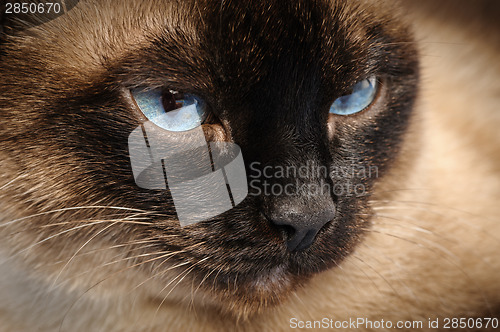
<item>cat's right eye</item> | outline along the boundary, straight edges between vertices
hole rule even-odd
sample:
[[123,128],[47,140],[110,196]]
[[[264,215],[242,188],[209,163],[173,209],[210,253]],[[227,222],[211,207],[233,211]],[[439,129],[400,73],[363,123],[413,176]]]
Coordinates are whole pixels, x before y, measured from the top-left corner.
[[158,126],[166,130],[178,132],[190,130],[200,126],[207,117],[206,104],[202,99],[194,95],[185,93],[181,93],[172,90],[154,89],[135,89],[130,92],[137,105],[146,118]]

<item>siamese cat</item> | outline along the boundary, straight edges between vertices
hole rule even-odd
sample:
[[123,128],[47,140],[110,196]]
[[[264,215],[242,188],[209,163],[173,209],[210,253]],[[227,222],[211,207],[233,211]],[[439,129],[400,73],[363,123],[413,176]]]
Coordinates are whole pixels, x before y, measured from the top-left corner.
[[[500,296],[500,215],[499,52],[498,6],[491,1],[477,2],[404,3],[381,1],[305,0],[234,1],[230,0],[136,1],[82,0],[64,14],[47,21],[42,14],[24,15],[22,20],[3,10],[0,48],[0,331],[286,331],[296,329],[378,330],[382,329],[433,330],[456,328],[454,319],[465,319],[467,330],[498,327]],[[132,132],[149,121],[157,130],[182,131],[200,128],[207,142],[231,142],[240,147],[249,191],[245,198],[232,208],[195,223],[181,226],[171,190],[140,188],[133,177],[129,139]],[[210,210],[207,196],[188,193]],[[166,122],[155,122],[151,114],[166,116]],[[198,163],[196,154],[190,156],[190,166]]]

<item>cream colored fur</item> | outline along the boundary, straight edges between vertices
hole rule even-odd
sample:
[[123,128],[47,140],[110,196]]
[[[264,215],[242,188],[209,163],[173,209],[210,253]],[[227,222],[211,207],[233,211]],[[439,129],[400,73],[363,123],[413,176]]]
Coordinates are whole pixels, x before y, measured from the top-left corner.
[[[462,22],[438,13],[431,14],[424,5],[414,4],[409,11],[409,19],[413,20],[421,51],[422,87],[415,118],[406,139],[404,151],[399,161],[400,167],[411,167],[410,178],[400,178],[397,167],[380,185],[372,203],[378,215],[361,244],[339,267],[318,275],[283,304],[244,321],[236,322],[207,308],[210,300],[197,294],[191,303],[191,285],[180,285],[160,307],[160,300],[151,300],[151,290],[135,289],[137,277],[147,280],[148,276],[110,278],[87,291],[102,275],[90,275],[85,284],[77,283],[54,289],[52,280],[40,276],[37,272],[52,267],[37,267],[27,254],[11,260],[12,251],[9,243],[0,243],[0,316],[0,332],[23,331],[138,331],[289,331],[291,318],[302,320],[320,320],[325,317],[339,320],[362,317],[378,320],[425,320],[432,317],[480,316],[500,302],[500,203],[500,65],[498,48],[491,44],[497,35],[479,35],[486,28],[474,20]],[[66,71],[65,81],[85,81],[87,75],[106,61],[97,54],[120,54],[148,41],[131,21],[131,31],[114,32],[108,27],[93,26],[98,39],[89,38],[87,49],[76,49],[65,44],[64,38],[76,34],[86,35],[90,31],[72,30],[72,16],[67,16],[39,28],[54,39],[35,43],[51,43],[50,52],[63,52],[68,60],[78,55],[80,63],[53,63],[54,69]],[[78,267],[69,266],[66,276],[88,270],[83,259]],[[147,25],[152,31],[163,22],[158,15]],[[51,32],[52,26],[67,24],[62,33]],[[102,8],[91,15],[108,15],[104,4]],[[56,277],[62,265],[56,265],[49,276]],[[107,253],[109,259],[120,252]],[[153,285],[152,289],[162,289],[161,285]]]

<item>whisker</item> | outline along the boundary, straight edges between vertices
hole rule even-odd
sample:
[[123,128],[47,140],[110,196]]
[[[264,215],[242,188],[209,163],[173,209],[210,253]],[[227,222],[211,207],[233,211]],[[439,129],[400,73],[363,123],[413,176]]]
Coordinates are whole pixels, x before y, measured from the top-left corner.
[[219,267],[218,270],[218,271],[212,283],[212,290],[216,291],[216,287],[215,282],[216,282],[219,275],[226,267],[227,264],[225,263]]
[[[156,273],[152,275],[145,280],[140,283],[128,292],[126,293],[131,293],[149,281],[157,277],[158,276],[165,274],[167,272],[164,270],[161,271]],[[155,269],[167,262],[172,257],[180,253],[185,252],[183,251],[179,251],[177,252],[173,252],[169,255],[165,256],[168,258],[164,260],[155,268]]]
[[[160,275],[164,274],[164,273],[169,270],[164,270],[152,275],[129,291],[128,293],[132,292],[150,280],[151,280],[155,278]],[[176,255],[187,251],[188,250],[195,248],[198,246],[205,244],[205,242],[201,242],[194,245],[185,248],[185,249],[174,252],[172,252],[172,255]],[[153,271],[157,270],[159,268],[171,258],[169,256],[167,259],[163,261],[157,266],[153,269]],[[205,260],[204,258],[203,261]]]
[[17,180],[23,177],[27,177],[23,175],[19,175],[0,187],[0,190],[2,190],[6,188],[16,181]]
[[[398,216],[398,218],[377,214],[377,218],[378,217],[395,220],[398,223],[393,223],[379,222],[378,220],[374,220],[375,224],[380,225],[397,226],[403,228],[416,230],[414,227],[407,227],[406,223],[407,224],[414,225],[414,224],[406,220],[407,219],[417,222],[419,221],[414,218],[407,216]],[[451,244],[458,244],[458,240],[454,238],[450,238],[447,234],[434,232],[427,229],[423,229],[423,233],[437,237],[440,241],[439,243],[443,242],[442,239]],[[484,264],[489,264],[488,260],[484,256],[480,255],[473,251],[467,251],[467,254],[472,255],[479,261],[486,263]],[[417,225],[417,230],[419,228]],[[433,243],[436,244],[437,242]]]
[[[465,210],[459,209],[455,207],[452,207],[441,204],[437,204],[432,202],[420,201],[398,200],[370,200],[369,203],[372,204],[379,204],[381,203],[385,205],[379,206],[375,206],[372,208],[383,208],[388,207],[386,204],[398,203],[405,204],[423,205],[427,206],[431,206],[436,208],[448,210],[456,212],[465,214],[487,220],[495,221],[486,216],[475,213]],[[400,208],[404,208],[400,206],[395,205],[392,207]],[[403,207],[412,207],[407,205],[406,205]],[[424,211],[428,211],[425,208]],[[433,209],[432,211],[436,212]],[[422,190],[424,189],[419,189]]]
[[[363,273],[367,280],[369,280],[373,285],[377,291],[377,292],[381,292],[381,290],[379,287],[371,277],[366,273],[364,269],[363,269],[359,266],[355,262],[351,260],[351,264],[362,273]],[[353,257],[359,260],[359,258],[353,255]]]
[[[126,257],[99,265],[92,268],[80,274],[65,278],[66,279],[57,285],[53,286],[52,290],[53,289],[56,289],[64,284],[64,282],[70,281],[70,280],[79,278],[80,277],[93,271],[95,271],[101,268],[105,267],[122,262],[124,262],[134,260],[138,258],[151,256],[164,254],[167,253],[171,253],[168,251],[156,251],[158,252],[154,252],[136,255],[128,257]],[[141,247],[139,248],[134,249],[136,250],[141,250],[145,248]],[[121,256],[121,254],[113,257],[114,258]],[[164,257],[163,255],[162,258]]]
[[451,260],[450,257],[458,260],[455,255],[447,255],[447,251],[439,253],[432,248],[430,248],[419,243],[397,235],[391,233],[379,231],[371,229],[367,229],[365,230],[396,238],[400,240],[405,241],[411,244],[413,244],[424,249],[432,252],[451,264],[462,274],[475,289],[477,293],[481,295],[489,311],[493,313],[491,305],[484,293],[484,292],[462,267],[460,265],[456,260]]
[[4,263],[9,261],[13,259],[19,255],[27,251],[28,251],[36,246],[48,241],[56,237],[79,229],[96,225],[104,223],[109,222],[108,220],[97,220],[99,221],[90,222],[90,223],[74,227],[67,230],[65,230],[50,236],[33,244],[9,257],[8,259],[3,262]]
[[110,209],[128,211],[138,212],[147,214],[149,212],[142,210],[136,209],[123,207],[111,206],[82,206],[80,207],[71,207],[52,210],[38,213],[23,217],[19,218],[0,224],[0,227],[2,227],[21,221],[33,218],[56,213],[71,211],[89,209]]
[[205,281],[206,280],[210,277],[210,276],[215,270],[216,269],[212,269],[207,273],[206,273],[201,281],[197,287],[194,291],[193,293],[193,289],[191,292],[191,296],[190,307],[195,308],[194,305],[194,298],[196,294],[196,293],[200,288]]
[[[152,238],[148,238],[137,240],[135,240],[115,245],[109,246],[110,247],[98,248],[89,250],[83,253],[79,253],[78,255],[79,257],[100,252],[119,248],[136,245],[141,244],[152,244],[144,247],[145,248],[152,246],[154,246],[156,241],[159,239],[155,237],[150,237]],[[136,250],[140,248],[135,248],[137,249],[129,249],[132,250]],[[59,263],[62,261],[59,261],[55,263]]]
[[[113,223],[105,228],[106,229],[110,228],[110,227],[119,223],[128,223],[129,221],[125,219],[95,220],[89,219],[91,220],[81,220],[69,222],[68,223],[86,223],[83,225],[75,226],[75,227],[59,232],[48,237],[35,243],[13,255],[10,259],[11,259],[22,253],[31,249],[36,246],[48,241],[54,238],[73,231],[78,230],[83,228],[105,223]],[[100,234],[103,231],[99,231]],[[15,234],[20,233],[16,232]]]
[[95,234],[82,245],[72,256],[63,267],[58,274],[52,284],[52,288],[57,282],[57,281],[63,272],[66,268],[73,260],[80,251],[94,239],[102,233],[106,231],[108,229],[117,224],[117,222],[115,222],[108,225],[99,231]]
[[28,231],[33,231],[47,228],[67,225],[74,224],[91,223],[96,221],[109,222],[124,224],[146,225],[148,226],[156,224],[152,222],[145,223],[147,222],[137,222],[128,220],[120,219],[85,219],[83,220],[75,220],[62,222],[60,223],[43,225],[27,228],[22,229],[22,230],[10,233],[6,236],[12,236],[24,233]]
[[103,279],[94,284],[85,290],[68,308],[63,316],[63,317],[59,326],[59,332],[62,330],[62,327],[67,316],[76,303],[80,300],[90,291],[102,283],[119,274],[127,271],[133,268],[156,260],[161,259],[167,255],[163,255],[165,256],[160,256],[153,259],[144,261],[125,268],[109,275]]
[[[408,242],[415,244],[423,248],[429,249],[428,245],[432,246],[432,248],[434,248],[447,256],[451,258],[457,263],[460,261],[459,257],[450,251],[439,243],[422,237],[417,238],[426,243],[421,243],[409,240],[408,238],[402,238],[404,239]],[[403,236],[408,234],[413,235],[412,233],[404,233]],[[373,230],[374,232],[381,231],[380,229],[376,229],[378,230]],[[393,235],[395,234],[390,233]]]
[[[451,217],[437,211],[427,208],[416,206],[398,206],[394,205],[392,206],[382,206],[372,207],[373,211],[395,210],[399,210],[412,209],[416,211],[420,211],[428,213],[444,218],[450,219]],[[453,222],[457,222],[465,226],[469,227],[490,238],[500,243],[500,238],[494,235],[493,233],[485,231],[483,228],[475,224],[470,221],[463,218],[457,217],[453,217]],[[464,213],[469,215],[475,217],[494,222],[494,221],[486,217],[465,211],[463,211],[443,206],[439,206],[429,203],[430,206],[435,207],[446,208],[458,213]],[[421,203],[413,202],[416,204],[427,204],[422,202]]]
[[[182,272],[170,281],[159,293],[161,293],[170,285],[176,280],[180,277],[182,278],[176,283],[176,284],[167,294],[162,300],[158,306],[158,307],[153,317],[155,318],[157,315],[161,307],[171,293],[182,280],[193,270],[195,266],[193,264],[193,266],[186,270]],[[184,262],[168,269],[165,272],[174,268],[176,268],[190,263],[188,262]]]
[[[387,260],[394,266],[398,267],[401,271],[402,267],[397,261],[396,261],[391,257],[382,252],[377,248],[375,248],[363,242],[360,245],[365,247],[369,249],[369,251],[376,254],[375,257],[382,256]],[[420,303],[421,302],[419,297],[415,293],[410,286],[406,283],[401,278],[397,278],[402,286],[403,286],[416,302]],[[383,264],[379,259],[378,261],[382,264]]]
[[398,293],[397,291],[387,279],[378,271],[369,264],[366,261],[359,257],[358,256],[355,252],[353,255],[354,259],[355,258],[363,264],[365,265],[377,274],[388,286],[392,289],[393,293],[397,295]]

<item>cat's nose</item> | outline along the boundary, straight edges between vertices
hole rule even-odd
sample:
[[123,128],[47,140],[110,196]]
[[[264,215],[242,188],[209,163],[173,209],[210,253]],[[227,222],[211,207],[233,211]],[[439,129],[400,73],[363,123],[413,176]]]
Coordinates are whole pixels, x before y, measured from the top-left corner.
[[292,211],[283,212],[278,214],[273,213],[268,217],[274,225],[285,230],[288,236],[287,247],[289,251],[298,251],[306,249],[313,244],[317,234],[324,226],[334,218],[335,214],[335,208],[333,202],[321,210],[311,213],[307,213]]

